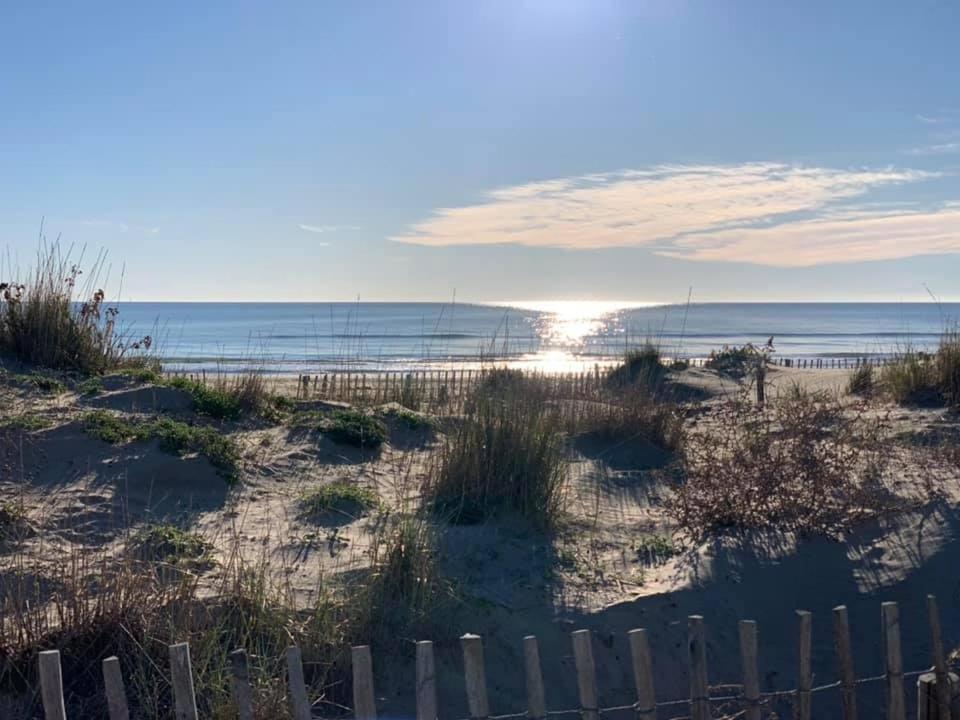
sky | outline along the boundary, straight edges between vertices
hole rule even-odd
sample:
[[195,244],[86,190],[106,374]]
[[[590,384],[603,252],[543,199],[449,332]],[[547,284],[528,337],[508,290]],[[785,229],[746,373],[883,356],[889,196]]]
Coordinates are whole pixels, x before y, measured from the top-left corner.
[[960,5],[955,2],[660,0],[301,0],[140,3],[135,2],[4,2],[0,14],[0,240],[3,273],[22,272],[36,254],[39,232],[87,258],[107,252],[109,290],[125,300],[624,300],[650,302],[711,301],[960,300]]

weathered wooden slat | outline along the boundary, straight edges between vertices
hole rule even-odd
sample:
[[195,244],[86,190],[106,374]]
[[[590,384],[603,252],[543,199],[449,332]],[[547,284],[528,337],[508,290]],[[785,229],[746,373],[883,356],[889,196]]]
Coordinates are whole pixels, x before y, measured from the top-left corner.
[[62,676],[59,651],[54,650],[40,652],[38,658],[38,664],[42,704],[46,720],[66,720],[66,713],[63,693]]
[[298,646],[289,646],[286,651],[286,658],[289,698],[291,706],[293,720],[311,720],[311,707],[307,692],[303,668],[301,651]]
[[692,720],[710,720],[710,709],[708,691],[708,679],[706,656],[705,630],[702,616],[695,615],[688,618],[688,644],[690,671],[690,712]]
[[847,608],[841,605],[833,609],[835,646],[839,665],[841,690],[843,720],[857,720],[856,697],[856,680],[851,645]]
[[119,659],[115,655],[102,660],[102,673],[104,680],[105,694],[107,702],[109,720],[129,720],[129,711]]
[[881,605],[882,628],[885,664],[887,707],[887,720],[906,720],[899,615],[898,605],[894,602],[886,602]]
[[599,716],[598,700],[596,682],[595,664],[593,655],[591,634],[589,630],[579,630],[571,633],[576,670],[582,720],[597,720]]
[[460,639],[464,663],[465,685],[470,715],[473,720],[480,720],[490,715],[487,691],[482,638],[478,635],[470,634],[465,634]]
[[941,626],[938,605],[934,595],[927,595],[927,601],[928,619],[930,627],[932,657],[936,682],[935,687],[938,712],[938,720],[951,720],[951,690],[947,667],[944,654]]
[[237,706],[239,720],[254,720],[254,710],[251,686],[249,680],[249,668],[247,654],[243,648],[234,650],[230,654],[230,659],[232,679],[232,688],[234,700]]
[[745,717],[749,720],[761,720],[759,680],[757,665],[757,626],[755,621],[744,620],[739,622],[739,635],[744,693],[744,699],[746,704]]
[[355,720],[376,720],[377,716],[373,677],[372,658],[369,646],[355,646],[351,650],[353,683],[354,715]]
[[169,653],[176,720],[198,720],[189,648],[188,643],[184,642],[169,646]]
[[637,697],[637,720],[656,720],[656,702],[652,671],[652,664],[646,629],[635,629],[630,631],[628,635],[634,674],[634,680]]
[[437,720],[436,675],[432,641],[418,641],[416,645],[416,720]]
[[533,636],[526,636],[523,641],[528,717],[532,720],[541,720],[546,717],[546,711],[545,694],[537,638]]
[[812,616],[810,612],[797,610],[797,616],[799,621],[798,654],[798,686],[796,695],[795,716],[798,720],[811,720],[811,714],[812,664],[811,660],[812,638]]

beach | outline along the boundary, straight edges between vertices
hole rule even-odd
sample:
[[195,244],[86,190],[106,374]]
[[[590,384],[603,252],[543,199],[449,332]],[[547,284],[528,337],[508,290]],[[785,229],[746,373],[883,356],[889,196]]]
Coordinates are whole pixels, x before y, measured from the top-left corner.
[[[706,617],[711,676],[735,684],[739,679],[737,621],[758,621],[764,692],[792,688],[797,674],[795,609],[813,612],[813,670],[819,684],[835,676],[831,608],[845,604],[855,629],[852,648],[864,676],[882,672],[877,655],[880,601],[898,601],[903,619],[903,662],[909,670],[930,665],[922,608],[927,592],[941,598],[947,643],[960,636],[952,567],[960,554],[955,516],[960,500],[957,465],[937,451],[939,439],[960,433],[960,421],[945,407],[900,406],[879,391],[867,397],[849,392],[853,370],[768,367],[764,382],[769,406],[824,412],[870,444],[871,461],[892,452],[869,507],[850,506],[823,524],[696,530],[677,515],[673,472],[695,437],[728,437],[735,424],[756,412],[752,374],[696,367],[674,369],[645,365],[656,374],[656,400],[644,393],[641,408],[655,401],[686,440],[671,439],[644,421],[607,412],[634,395],[647,376],[619,376],[614,366],[565,383],[548,375],[515,375],[495,367],[476,373],[462,391],[442,393],[399,383],[362,398],[339,394],[352,387],[345,373],[326,392],[306,393],[289,379],[269,386],[274,410],[217,419],[196,385],[127,373],[104,377],[95,393],[66,379],[52,393],[9,369],[4,386],[5,494],[23,510],[4,561],[4,603],[57,604],[58,587],[105,563],[121,562],[149,529],[167,523],[194,538],[203,552],[177,559],[176,543],[158,558],[167,577],[193,577],[191,595],[219,603],[239,566],[260,574],[266,586],[303,611],[338,596],[349,604],[390,546],[384,529],[410,514],[431,527],[431,573],[436,573],[435,622],[421,617],[405,632],[423,632],[436,642],[439,697],[452,715],[467,714],[455,638],[470,632],[483,636],[493,713],[524,707],[524,678],[515,671],[524,635],[538,636],[550,708],[577,707],[576,688],[568,684],[570,630],[591,629],[600,695],[605,707],[633,703],[625,655],[628,630],[647,628],[658,698],[687,697],[685,633],[688,614]],[[512,384],[504,402],[535,402],[525,423],[543,421],[539,402],[556,409],[558,437],[565,437],[557,505],[546,527],[515,508],[460,522],[428,511],[438,466],[481,410],[474,405],[499,377]],[[401,646],[374,641],[380,711],[401,717],[414,713],[410,658]],[[230,463],[201,441],[171,452],[161,422],[212,429],[231,443]],[[355,409],[384,427],[384,439],[357,446],[333,432],[330,420]],[[306,513],[304,502],[323,488],[362,489],[359,498]],[[883,704],[879,686],[861,688],[861,711],[871,713]],[[818,698],[817,717],[839,717],[838,704]],[[338,702],[336,691],[315,689],[321,702]],[[8,714],[23,700],[7,693]]]

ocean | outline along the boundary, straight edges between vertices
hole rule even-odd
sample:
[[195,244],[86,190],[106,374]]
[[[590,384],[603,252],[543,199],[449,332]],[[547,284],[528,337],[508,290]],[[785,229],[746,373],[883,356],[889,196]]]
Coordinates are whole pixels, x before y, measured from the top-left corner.
[[276,373],[305,373],[347,368],[366,371],[435,368],[464,364],[476,365],[494,358],[515,365],[560,372],[611,361],[628,349],[650,340],[671,357],[700,358],[725,345],[763,344],[772,336],[777,356],[789,358],[868,356],[884,355],[907,349],[934,348],[942,331],[960,316],[960,304],[912,303],[720,303],[681,305],[644,305],[598,302],[548,302],[503,304],[382,303],[121,303],[118,323],[128,337],[154,336],[156,350],[168,369],[236,371],[255,364]]

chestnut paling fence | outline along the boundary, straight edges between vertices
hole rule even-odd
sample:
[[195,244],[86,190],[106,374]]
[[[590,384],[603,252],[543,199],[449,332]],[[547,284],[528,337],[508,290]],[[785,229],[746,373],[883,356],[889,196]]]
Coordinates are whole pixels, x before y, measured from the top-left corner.
[[[796,688],[787,691],[760,692],[757,658],[757,623],[748,619],[739,622],[741,680],[738,684],[709,685],[704,618],[688,617],[689,694],[685,698],[657,699],[653,679],[653,660],[644,628],[628,632],[636,702],[607,708],[599,705],[591,631],[579,629],[571,634],[579,707],[551,708],[542,673],[537,639],[533,636],[523,638],[527,706],[507,714],[491,715],[486,679],[482,637],[469,634],[460,639],[463,656],[463,676],[470,720],[543,719],[562,716],[592,720],[611,713],[632,714],[639,720],[656,720],[663,717],[707,720],[714,718],[762,720],[775,700],[790,699],[796,720],[811,720],[826,711],[828,697],[814,699],[821,692],[839,689],[838,715],[845,720],[858,718],[857,691],[862,684],[883,683],[886,720],[931,720],[960,719],[960,682],[948,669],[941,636],[939,613],[935,597],[927,596],[932,668],[904,672],[902,665],[899,605],[889,601],[880,606],[884,673],[873,677],[856,677],[846,606],[833,609],[833,622],[839,679],[814,687],[812,668],[812,617],[810,612],[797,611],[798,627]],[[442,720],[450,717],[438,706],[435,662],[432,641],[416,642],[416,661],[411,673],[416,702],[416,720]],[[176,720],[199,720],[188,643],[170,645],[170,681]],[[353,702],[352,715],[357,720],[377,720],[372,654],[369,646],[352,647]],[[46,720],[66,720],[59,651],[51,650],[39,653],[40,692]],[[286,652],[288,710],[293,720],[311,720],[314,716],[299,648],[292,645]],[[230,656],[236,714],[239,720],[253,720],[255,712],[245,649],[237,649]],[[129,720],[130,715],[118,658],[103,659],[103,679],[110,720]],[[906,707],[905,681],[917,677],[917,701],[915,713]],[[277,708],[259,708],[259,716],[270,716]]]
[[[317,374],[301,374],[297,376],[297,399],[337,400],[354,403],[369,402],[375,403],[396,402],[409,406],[411,399],[428,406],[454,404],[464,399],[475,385],[491,372],[491,368],[467,369],[442,369],[403,371],[353,371],[346,369]],[[576,372],[542,372],[538,370],[525,370],[526,375],[551,384],[569,398],[593,399],[611,387],[607,379],[609,368],[598,366]],[[768,366],[804,369],[857,369],[861,367],[881,367],[895,362],[896,358],[876,357],[852,358],[787,358],[773,357],[768,362]],[[681,361],[690,367],[709,367],[709,358],[690,358]],[[175,372],[174,375],[207,382],[207,372],[198,373]]]

